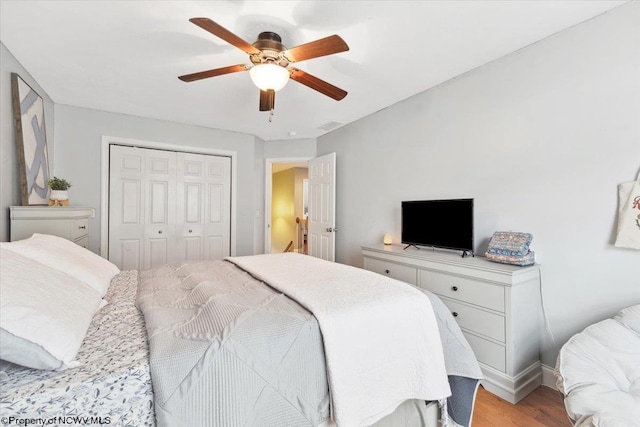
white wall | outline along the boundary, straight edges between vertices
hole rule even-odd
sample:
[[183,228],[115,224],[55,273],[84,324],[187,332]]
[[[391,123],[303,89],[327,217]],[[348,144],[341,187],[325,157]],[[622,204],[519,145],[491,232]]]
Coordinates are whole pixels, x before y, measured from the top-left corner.
[[44,112],[50,169],[52,173],[54,162],[54,106],[52,100],[2,43],[0,43],[0,170],[0,241],[8,241],[10,237],[9,224],[9,205],[21,205],[21,191],[18,161],[16,151],[15,132],[13,114],[11,73],[16,73],[42,97],[44,102]]
[[[533,232],[533,247],[542,266],[542,286],[552,329],[560,346],[569,336],[593,322],[614,314],[621,308],[640,302],[640,252],[612,247],[617,201],[616,184],[635,179],[640,163],[640,1],[619,8],[468,73],[421,94],[318,138],[318,154],[337,152],[337,261],[361,266],[360,244],[380,243],[385,232],[392,233],[396,242],[400,240],[400,202],[404,200],[475,197],[475,235],[477,252],[483,253],[494,230]],[[543,363],[554,367],[558,348],[546,340]]]
[[265,141],[264,146],[264,158],[289,158],[308,157],[312,158],[316,156],[316,138],[306,138],[304,139],[278,140]]
[[256,163],[256,145],[261,146],[263,142],[250,135],[164,121],[56,104],[55,150],[56,160],[55,173],[73,183],[70,193],[70,200],[73,205],[90,206],[96,208],[96,218],[90,222],[90,250],[99,253],[100,244],[101,174],[101,136],[111,136],[195,147],[215,148],[237,152],[237,181],[231,184],[237,187],[236,214],[237,255],[254,254],[255,208],[263,209],[254,204],[261,198],[254,193],[263,191],[262,176],[264,172],[257,170]]

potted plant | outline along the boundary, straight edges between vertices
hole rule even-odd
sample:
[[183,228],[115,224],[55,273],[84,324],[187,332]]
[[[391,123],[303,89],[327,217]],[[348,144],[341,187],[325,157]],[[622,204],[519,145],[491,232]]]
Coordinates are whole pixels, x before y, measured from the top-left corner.
[[48,186],[51,188],[49,206],[68,206],[69,202],[68,192],[67,190],[73,185],[64,179],[54,177],[48,181]]

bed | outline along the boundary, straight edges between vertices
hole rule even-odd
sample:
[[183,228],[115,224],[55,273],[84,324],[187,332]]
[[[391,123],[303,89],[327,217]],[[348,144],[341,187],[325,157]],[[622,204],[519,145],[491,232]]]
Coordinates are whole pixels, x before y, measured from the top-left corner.
[[[116,274],[103,297],[105,303],[93,316],[72,366],[59,370],[32,369],[12,364],[0,376],[0,416],[40,418],[71,417],[79,425],[90,424],[85,417],[100,417],[114,425],[219,425],[330,426],[334,424],[330,373],[325,356],[325,337],[318,321],[304,306],[259,278],[260,272],[250,273],[238,265],[252,256],[222,261],[176,264],[144,272],[127,271]],[[480,371],[469,347],[446,308],[434,295],[428,295],[437,324],[451,397],[439,396],[442,404],[450,404],[443,417],[446,423],[449,414],[463,426],[469,423]],[[389,413],[375,421],[375,426],[427,425],[428,409],[423,399],[403,399]],[[354,425],[347,421],[338,425]]]

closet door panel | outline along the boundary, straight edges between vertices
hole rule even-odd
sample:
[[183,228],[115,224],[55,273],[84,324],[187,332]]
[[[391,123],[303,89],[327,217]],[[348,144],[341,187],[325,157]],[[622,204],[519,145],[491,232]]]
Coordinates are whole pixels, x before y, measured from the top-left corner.
[[168,189],[168,182],[153,182],[149,183],[150,193],[150,215],[149,219],[151,224],[167,224],[168,218],[168,212],[169,208],[168,203],[169,198]]
[[206,259],[219,259],[230,255],[230,216],[231,184],[230,179],[231,159],[227,157],[206,156],[206,166],[205,170],[207,187],[205,194],[205,213],[204,234],[207,242],[204,255]]
[[209,257],[208,259],[221,259],[228,255],[228,251],[225,250],[224,242],[222,237],[218,236],[212,236],[207,239],[207,253]]
[[204,208],[203,204],[204,166],[204,156],[190,153],[177,153],[177,193],[176,200],[177,218],[176,231],[177,237],[176,244],[179,260],[194,261],[203,259],[203,220]]
[[145,155],[144,151],[130,147],[112,145],[110,149],[109,204],[109,246],[108,259],[122,269],[135,269],[142,268],[143,258],[144,224],[144,191]]
[[208,198],[209,224],[219,224],[223,222],[224,214],[224,204],[223,197],[224,189],[223,185],[219,184],[209,184],[208,189]]
[[203,243],[201,237],[184,237],[184,257],[186,261],[197,261],[203,259]]
[[147,149],[141,149],[145,154],[145,160],[147,167],[147,171],[144,175],[145,179],[145,240],[143,268],[152,268],[176,261],[176,251],[174,246],[176,217],[175,206],[176,182],[176,153],[167,151]]
[[149,238],[147,241],[147,246],[148,266],[145,268],[152,268],[159,267],[169,262],[169,243],[167,238]]
[[198,183],[187,183],[185,186],[185,222],[189,224],[202,224],[202,184]]
[[226,157],[111,145],[110,154],[109,259],[122,269],[140,269],[157,267],[167,263],[208,259],[220,259],[230,254],[231,159]]
[[142,239],[121,239],[119,242],[119,249],[121,256],[119,259],[119,268],[122,270],[129,270],[138,269],[141,267],[142,253]]

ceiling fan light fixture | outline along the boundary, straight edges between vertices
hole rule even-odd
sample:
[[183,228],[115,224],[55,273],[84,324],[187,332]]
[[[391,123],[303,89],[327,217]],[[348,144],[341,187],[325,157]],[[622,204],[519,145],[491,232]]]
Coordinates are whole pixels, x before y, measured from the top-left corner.
[[265,63],[267,64],[260,64],[255,66],[250,69],[250,76],[254,84],[263,91],[271,90],[278,91],[285,87],[285,86],[289,80],[290,74],[286,68],[275,64]]

